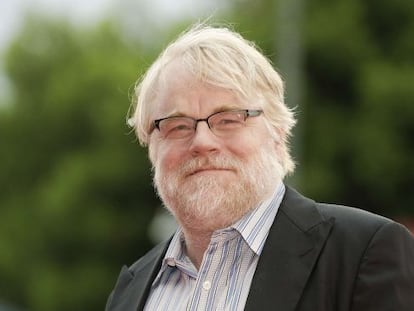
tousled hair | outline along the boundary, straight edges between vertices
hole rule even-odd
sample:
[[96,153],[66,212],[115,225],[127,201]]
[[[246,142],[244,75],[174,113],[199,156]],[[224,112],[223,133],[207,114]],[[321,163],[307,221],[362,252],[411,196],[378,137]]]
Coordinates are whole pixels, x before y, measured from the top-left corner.
[[161,78],[164,69],[171,61],[179,59],[188,71],[194,76],[197,81],[230,90],[236,94],[240,99],[247,102],[254,101],[254,105],[260,104],[265,116],[267,124],[274,138],[279,144],[278,158],[283,168],[284,175],[293,172],[295,166],[289,152],[289,138],[295,122],[294,113],[284,102],[284,84],[282,79],[270,62],[259,50],[254,43],[245,39],[239,34],[227,27],[214,27],[201,23],[192,26],[189,30],[184,32],[164,50],[136,84],[134,97],[131,109],[132,114],[127,123],[133,127],[140,142],[144,146],[148,145],[152,124],[151,118],[158,89],[162,83]]

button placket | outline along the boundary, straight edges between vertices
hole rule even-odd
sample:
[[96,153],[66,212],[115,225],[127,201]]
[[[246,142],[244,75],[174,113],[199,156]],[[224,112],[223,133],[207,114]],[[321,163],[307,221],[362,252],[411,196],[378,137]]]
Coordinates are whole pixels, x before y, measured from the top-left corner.
[[210,290],[211,286],[211,282],[207,280],[208,281],[204,281],[202,285],[203,289],[206,291]]

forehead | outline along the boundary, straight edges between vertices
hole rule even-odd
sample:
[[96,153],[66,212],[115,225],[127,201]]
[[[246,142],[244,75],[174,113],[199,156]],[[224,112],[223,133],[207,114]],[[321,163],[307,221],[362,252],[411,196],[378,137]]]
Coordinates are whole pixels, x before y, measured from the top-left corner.
[[157,88],[156,96],[153,105],[153,118],[160,118],[173,115],[180,115],[201,116],[222,110],[238,108],[245,106],[243,101],[234,91],[220,87],[212,85],[202,81],[188,70],[179,61],[174,61],[166,66],[164,70],[160,75]]

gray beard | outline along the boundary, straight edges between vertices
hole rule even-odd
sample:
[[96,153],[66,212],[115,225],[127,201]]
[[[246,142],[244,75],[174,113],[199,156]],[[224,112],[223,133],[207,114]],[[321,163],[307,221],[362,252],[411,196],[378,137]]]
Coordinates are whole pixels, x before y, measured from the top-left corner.
[[[215,230],[229,226],[237,221],[269,197],[275,189],[277,184],[281,181],[283,169],[273,153],[266,149],[262,149],[246,162],[214,156],[201,158],[195,158],[182,165],[177,171],[169,174],[161,174],[159,169],[155,166],[154,184],[161,199],[166,207],[183,227],[190,227],[203,225],[206,230]],[[203,165],[211,165],[217,167],[224,167],[236,169],[239,178],[236,182],[226,183],[213,176],[193,176],[186,180],[181,177]]]

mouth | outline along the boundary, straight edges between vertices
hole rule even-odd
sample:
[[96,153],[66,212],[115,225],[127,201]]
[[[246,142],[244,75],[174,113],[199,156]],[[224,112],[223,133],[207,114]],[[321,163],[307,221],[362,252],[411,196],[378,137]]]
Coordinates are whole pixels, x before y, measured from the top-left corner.
[[187,176],[193,176],[201,173],[218,172],[222,172],[226,171],[228,172],[232,170],[225,168],[209,167],[205,167],[203,168],[199,168],[189,173]]

